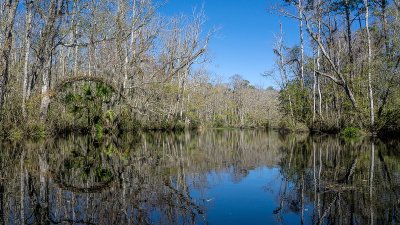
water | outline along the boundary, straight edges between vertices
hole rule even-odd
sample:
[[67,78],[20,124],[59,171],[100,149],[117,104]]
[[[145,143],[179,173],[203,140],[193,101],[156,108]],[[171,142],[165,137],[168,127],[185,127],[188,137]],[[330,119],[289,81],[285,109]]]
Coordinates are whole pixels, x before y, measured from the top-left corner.
[[89,137],[72,137],[65,138],[2,144],[0,160],[0,215],[3,224],[199,224],[390,224],[400,224],[400,147],[397,141],[387,141],[364,139],[346,142],[335,137],[312,137],[305,135],[282,136],[275,132],[248,130],[210,131],[176,134],[156,133],[105,139],[98,142]]

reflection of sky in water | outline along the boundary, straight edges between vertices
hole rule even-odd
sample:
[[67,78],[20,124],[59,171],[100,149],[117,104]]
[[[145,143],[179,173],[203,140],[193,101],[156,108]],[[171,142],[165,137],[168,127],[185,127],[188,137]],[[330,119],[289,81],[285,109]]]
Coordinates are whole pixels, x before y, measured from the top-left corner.
[[[301,201],[304,202],[304,224],[319,223],[318,218],[322,218],[321,224],[347,224],[354,221],[360,224],[380,221],[384,224],[400,222],[399,198],[400,194],[400,152],[397,143],[377,141],[374,145],[368,140],[349,143],[333,137],[321,139],[304,136],[280,136],[274,132],[236,130],[183,134],[144,134],[141,141],[133,143],[128,141],[95,143],[89,138],[79,138],[27,144],[22,158],[19,153],[23,147],[17,145],[1,148],[0,167],[0,177],[6,177],[0,184],[1,215],[5,224],[21,224],[22,217],[27,224],[72,224],[153,224],[202,224],[206,222],[210,224],[301,224]],[[114,149],[105,153],[104,149]],[[369,173],[372,169],[374,176]]]
[[[242,178],[239,182],[234,182],[232,178],[233,167],[229,173],[217,173],[213,172],[207,175],[208,180],[210,185],[204,190],[192,190],[191,195],[193,198],[205,200],[208,206],[207,217],[208,224],[269,224],[276,223],[276,216],[272,213],[279,205],[280,199],[275,198],[278,192],[281,184],[281,176],[278,168],[273,168],[261,167],[254,170],[250,170],[247,176]],[[284,215],[283,224],[295,224],[300,223],[300,217],[294,213],[288,213]],[[190,177],[187,183],[192,183]]]

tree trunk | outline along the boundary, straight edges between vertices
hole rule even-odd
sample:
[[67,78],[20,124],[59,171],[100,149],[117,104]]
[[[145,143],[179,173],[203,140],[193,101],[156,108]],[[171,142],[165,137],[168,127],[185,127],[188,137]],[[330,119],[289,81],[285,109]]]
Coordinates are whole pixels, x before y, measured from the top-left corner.
[[388,0],[381,0],[382,19],[383,33],[383,34],[385,45],[385,53],[388,57],[390,50],[390,48],[388,38],[388,31],[387,16],[386,11],[387,3],[386,1]]
[[25,103],[27,96],[28,82],[29,78],[28,73],[29,58],[30,54],[31,31],[32,27],[32,17],[33,1],[27,1],[26,4],[26,11],[27,15],[26,24],[25,45],[25,58],[24,65],[23,86],[22,107],[22,113],[24,118],[26,118],[26,112]]
[[371,223],[369,224],[374,224],[374,218],[373,201],[373,186],[374,168],[374,158],[375,152],[374,154],[375,148],[374,143],[372,139],[371,144],[371,152],[370,167],[369,184],[370,188],[369,186],[370,204],[370,219]]
[[11,51],[12,41],[12,36],[14,25],[16,12],[19,0],[9,0],[9,4],[5,4],[5,10],[4,8],[5,16],[5,21],[2,25],[3,34],[2,34],[4,38],[4,42],[0,51],[0,115],[1,115],[4,102],[6,87],[8,83],[9,75],[9,56]]
[[[323,120],[322,109],[322,96],[320,86],[320,77],[318,73],[316,79],[317,79],[316,83],[318,91],[318,112],[321,120],[322,118]],[[318,42],[321,42],[321,17],[320,10],[318,7],[318,38],[317,36]],[[320,69],[320,60],[321,50],[319,45],[318,44],[317,55],[317,71],[321,70]],[[320,4],[320,1],[318,1],[318,4]]]
[[57,33],[55,25],[58,10],[57,7],[57,0],[51,0],[49,7],[48,16],[46,19],[45,31],[42,34],[41,39],[41,46],[43,49],[43,58],[42,83],[41,93],[42,95],[40,110],[40,116],[41,120],[46,120],[47,116],[48,108],[50,101],[50,96],[48,92],[50,88],[51,76],[52,61],[53,49],[53,42],[55,37]]
[[[313,116],[312,123],[314,123],[316,114],[316,86],[317,82],[315,81],[317,81],[316,76],[317,76],[316,72],[316,68],[315,64],[314,64],[313,71],[313,88],[312,92],[313,100]],[[313,50],[313,55],[314,63],[315,63],[316,62],[315,53],[315,46]]]
[[42,97],[40,109],[40,117],[42,120],[46,120],[47,116],[48,108],[50,101],[50,96],[48,92],[48,91],[50,88],[51,71],[52,63],[52,57],[49,57],[46,61],[44,65],[43,73],[42,78],[42,90],[41,88]]
[[374,126],[374,112],[373,93],[372,89],[371,70],[371,62],[372,58],[371,43],[371,37],[369,27],[369,9],[368,5],[367,0],[364,0],[365,8],[366,12],[365,13],[365,22],[367,34],[368,48],[368,86],[369,90],[370,110],[370,116],[371,126]]
[[299,0],[299,10],[300,34],[300,41],[301,51],[300,68],[300,73],[301,85],[304,86],[304,42],[303,25],[303,18],[302,13],[303,15],[303,9],[302,0]]
[[184,71],[183,78],[181,84],[181,90],[179,95],[180,109],[179,116],[181,120],[183,119],[184,101],[185,101],[184,94],[186,90],[187,76],[188,78],[190,68],[188,66]]
[[[73,44],[75,45],[74,48],[74,57],[73,68],[73,72],[74,76],[77,76],[78,56],[78,20],[76,15],[74,14],[77,13],[78,1],[76,0],[74,1],[73,10],[73,14],[75,18],[73,30]],[[74,91],[76,89],[74,84]]]
[[[283,44],[282,45],[283,37],[283,31],[282,24],[280,24],[281,37],[280,38],[279,45],[276,52],[280,58],[280,65],[283,75],[284,76],[281,78],[285,79],[281,82],[285,83],[283,85],[284,88],[286,88],[288,84],[288,78],[284,62],[283,54],[282,50]],[[288,97],[289,105],[290,110],[291,118],[294,119],[294,114],[293,110],[291,97],[289,89],[287,89],[288,93]]]
[[129,45],[127,46],[125,58],[124,73],[124,77],[123,88],[124,88],[123,92],[125,96],[126,96],[128,88],[128,80],[129,82],[128,72],[129,56],[130,50],[133,50],[133,57],[135,57],[135,50],[133,44],[136,38],[136,33],[135,28],[137,19],[136,18],[136,0],[133,1],[132,12],[132,18],[131,33],[131,37]]
[[[352,41],[351,22],[351,14],[350,9],[349,0],[345,0],[345,6],[346,22],[347,38],[348,46],[348,50],[350,65],[352,66],[354,63],[354,59],[352,51]],[[351,70],[350,73],[350,82],[352,81],[353,77],[353,70]]]

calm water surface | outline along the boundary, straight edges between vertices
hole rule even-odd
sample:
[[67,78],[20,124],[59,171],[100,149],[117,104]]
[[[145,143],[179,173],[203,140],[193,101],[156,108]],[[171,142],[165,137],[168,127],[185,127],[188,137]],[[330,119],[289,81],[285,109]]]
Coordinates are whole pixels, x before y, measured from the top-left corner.
[[106,138],[98,142],[90,137],[74,137],[1,144],[0,165],[0,216],[2,224],[302,224],[400,224],[400,142],[363,139],[347,142],[335,137],[312,137],[305,135],[282,136],[275,132],[249,130],[211,131],[176,134],[155,133]]

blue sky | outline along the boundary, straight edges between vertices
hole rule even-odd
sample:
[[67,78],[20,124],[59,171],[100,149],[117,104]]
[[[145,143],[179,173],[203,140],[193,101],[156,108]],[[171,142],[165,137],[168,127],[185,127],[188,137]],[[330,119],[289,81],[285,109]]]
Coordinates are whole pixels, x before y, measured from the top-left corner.
[[279,34],[279,24],[282,23],[285,35],[286,44],[291,45],[299,44],[297,39],[298,35],[298,21],[282,17],[268,13],[266,10],[270,4],[279,1],[255,0],[168,0],[167,4],[161,9],[161,14],[172,15],[182,13],[191,15],[194,8],[201,8],[203,3],[207,20],[204,29],[206,30],[211,29],[213,26],[222,27],[211,41],[209,46],[213,59],[211,65],[209,65],[209,70],[227,81],[231,75],[238,74],[249,80],[251,84],[265,88],[269,86],[276,86],[274,79],[268,79],[261,76],[264,71],[268,71],[274,69],[274,55],[272,49],[274,41],[274,34]]

